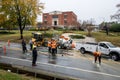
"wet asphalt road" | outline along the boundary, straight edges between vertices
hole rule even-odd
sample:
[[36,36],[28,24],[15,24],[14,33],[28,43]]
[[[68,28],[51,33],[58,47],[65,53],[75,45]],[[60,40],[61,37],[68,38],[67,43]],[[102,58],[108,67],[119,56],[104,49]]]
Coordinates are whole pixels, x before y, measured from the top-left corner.
[[[74,52],[74,53],[71,51],[65,51],[61,49],[58,50],[58,53],[56,59],[52,59],[51,56],[49,58],[49,54],[47,52],[47,48],[41,47],[43,48],[39,48],[38,54],[39,53],[37,61],[38,66],[37,66],[34,68],[41,69],[52,72],[58,74],[58,73],[63,74],[67,76],[75,77],[76,78],[82,80],[120,80],[120,63],[119,61],[117,62],[111,60],[105,59],[107,58],[102,58],[102,65],[100,66],[97,65],[92,63],[93,61],[93,56],[88,54],[80,54],[80,57],[74,58],[70,56],[72,56],[71,54],[79,54],[79,52]],[[5,55],[1,52],[0,54],[2,58],[1,57],[0,62],[7,62],[14,65],[14,64],[27,66],[31,67],[31,51],[24,55],[22,54],[21,45],[17,44],[13,44],[9,47],[7,47],[7,54]],[[70,55],[69,54],[62,56],[62,53],[70,53]]]

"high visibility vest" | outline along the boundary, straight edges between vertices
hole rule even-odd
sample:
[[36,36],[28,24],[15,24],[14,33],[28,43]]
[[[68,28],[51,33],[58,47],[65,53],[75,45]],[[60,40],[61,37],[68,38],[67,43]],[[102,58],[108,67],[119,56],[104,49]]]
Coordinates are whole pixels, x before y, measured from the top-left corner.
[[99,52],[94,52],[94,54],[93,52],[94,56],[101,56],[101,53]]
[[56,48],[56,43],[53,42],[51,45],[51,48],[54,49]]
[[33,44],[32,48],[33,50],[36,46],[37,48],[37,46]]

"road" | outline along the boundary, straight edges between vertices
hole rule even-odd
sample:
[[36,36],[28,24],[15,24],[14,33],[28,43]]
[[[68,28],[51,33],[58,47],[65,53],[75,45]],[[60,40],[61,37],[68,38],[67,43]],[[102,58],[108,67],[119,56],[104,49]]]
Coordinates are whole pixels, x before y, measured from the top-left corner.
[[[26,55],[22,54],[21,46],[22,45],[13,43],[13,44],[10,45],[10,47],[7,47],[7,53],[5,56],[2,51],[0,54],[1,58],[0,59],[0,63],[5,63],[10,64],[14,66],[16,65],[23,66],[29,68],[28,70],[32,70],[36,71],[41,72],[41,70],[46,72],[47,73],[58,77],[61,76],[66,77],[66,76],[74,78],[77,80],[120,80],[120,63],[119,61],[117,62],[110,60],[106,58],[102,58],[102,64],[101,66],[97,66],[99,65],[93,63],[93,56],[89,54],[82,54],[78,51],[74,50],[68,51],[67,50],[65,51],[61,49],[58,49],[57,59],[52,59],[47,52],[47,48],[43,47],[40,47],[38,53],[39,53],[37,61],[37,65],[39,66],[33,67],[31,65],[31,51],[29,51]],[[63,55],[62,57],[62,53],[66,53]]]

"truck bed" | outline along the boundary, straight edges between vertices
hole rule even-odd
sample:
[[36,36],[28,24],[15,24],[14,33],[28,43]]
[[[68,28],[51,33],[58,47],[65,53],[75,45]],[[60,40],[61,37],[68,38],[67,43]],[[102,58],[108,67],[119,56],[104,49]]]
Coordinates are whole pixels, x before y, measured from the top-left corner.
[[98,43],[89,42],[83,43],[77,42],[76,45],[75,49],[76,47],[77,50],[81,50],[79,49],[84,48],[86,50],[84,51],[93,52],[95,51],[98,44]]

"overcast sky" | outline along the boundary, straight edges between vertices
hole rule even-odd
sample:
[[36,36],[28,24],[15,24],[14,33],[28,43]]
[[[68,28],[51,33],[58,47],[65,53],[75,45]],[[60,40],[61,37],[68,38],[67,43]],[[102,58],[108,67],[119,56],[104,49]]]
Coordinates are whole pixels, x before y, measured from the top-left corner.
[[[73,11],[77,16],[79,21],[80,20],[90,20],[91,18],[95,20],[95,24],[98,24],[102,22],[103,21],[111,21],[110,19],[110,15],[111,15],[115,14],[117,10],[116,6],[119,2],[120,4],[120,0],[40,0],[40,2],[45,3],[45,9],[42,11],[46,13],[47,12],[51,12],[56,10],[59,11]],[[40,20],[40,17],[37,19]]]

